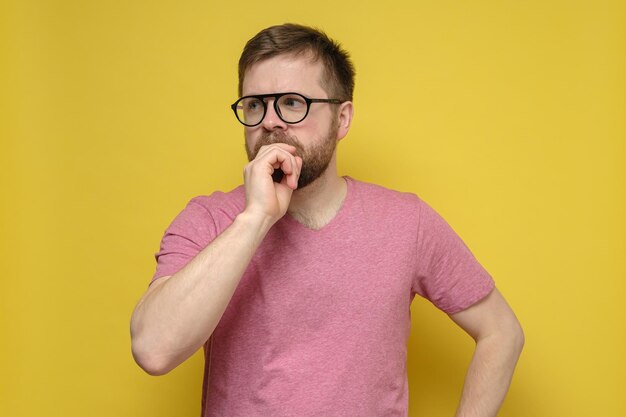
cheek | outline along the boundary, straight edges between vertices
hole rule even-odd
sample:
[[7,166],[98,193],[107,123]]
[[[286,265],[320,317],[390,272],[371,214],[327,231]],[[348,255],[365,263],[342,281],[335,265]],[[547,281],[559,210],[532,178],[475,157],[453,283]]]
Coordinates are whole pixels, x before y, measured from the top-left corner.
[[307,120],[308,123],[300,125],[296,128],[293,129],[294,135],[298,137],[303,144],[311,143],[316,142],[325,134],[326,130],[325,124],[317,120],[313,119],[311,120]]
[[251,132],[246,131],[248,130],[247,128],[244,134],[244,143],[247,156],[249,161],[251,161],[254,157],[253,153],[256,142],[257,144],[258,139],[256,139],[257,135],[255,135]]
[[248,147],[253,147],[256,142],[258,141],[258,137],[259,135],[254,130],[247,128],[245,128],[244,133],[244,138],[246,143]]

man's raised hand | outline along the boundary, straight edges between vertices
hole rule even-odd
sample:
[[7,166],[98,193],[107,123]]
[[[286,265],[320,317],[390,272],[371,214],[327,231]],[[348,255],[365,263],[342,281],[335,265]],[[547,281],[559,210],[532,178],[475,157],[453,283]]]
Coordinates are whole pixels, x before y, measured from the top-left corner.
[[[244,181],[246,196],[246,211],[255,216],[259,216],[273,224],[287,212],[292,193],[296,189],[302,165],[302,159],[296,155],[296,147],[282,143],[274,143],[260,148],[254,160],[250,161],[244,168]],[[281,169],[285,175],[279,183],[273,181],[272,174],[277,169]]]

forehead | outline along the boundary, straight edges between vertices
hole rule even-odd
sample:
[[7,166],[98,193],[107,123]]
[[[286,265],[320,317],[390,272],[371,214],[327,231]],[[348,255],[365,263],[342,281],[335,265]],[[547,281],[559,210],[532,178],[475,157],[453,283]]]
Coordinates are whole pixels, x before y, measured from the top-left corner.
[[320,60],[314,60],[309,56],[280,55],[259,62],[251,66],[245,73],[242,88],[243,95],[285,92],[297,92],[312,97],[326,97],[319,94],[325,94],[321,84],[323,72],[323,66]]

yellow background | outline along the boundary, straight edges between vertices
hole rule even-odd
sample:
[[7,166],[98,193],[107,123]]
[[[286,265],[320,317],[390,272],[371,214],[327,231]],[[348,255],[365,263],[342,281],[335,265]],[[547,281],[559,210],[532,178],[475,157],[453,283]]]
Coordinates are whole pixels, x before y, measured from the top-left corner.
[[[179,1],[13,1],[0,5],[0,130],[1,242],[2,282],[0,290],[0,416],[196,416],[200,408],[202,357],[198,354],[165,377],[150,377],[134,364],[130,353],[129,320],[134,305],[147,286],[155,266],[153,257],[165,228],[191,197],[240,184],[245,157],[241,129],[228,107],[236,97],[236,63],[244,42],[265,26],[289,21],[320,26],[351,51],[357,70],[354,128],[338,148],[340,173],[420,195],[452,225],[495,279],[524,326],[527,342],[501,416],[626,416],[626,332],[624,307],[626,271],[626,8],[623,1],[379,1],[253,2]],[[410,416],[453,416],[474,343],[459,328],[422,298],[414,300],[409,360]]]

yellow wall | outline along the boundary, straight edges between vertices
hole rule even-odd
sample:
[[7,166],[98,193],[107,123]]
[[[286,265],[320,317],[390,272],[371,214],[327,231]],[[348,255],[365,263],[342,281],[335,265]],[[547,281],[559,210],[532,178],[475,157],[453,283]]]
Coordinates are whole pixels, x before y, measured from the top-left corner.
[[[202,359],[199,354],[165,377],[150,377],[134,364],[130,353],[129,317],[154,270],[153,256],[165,228],[191,196],[232,188],[241,181],[244,158],[242,131],[228,108],[236,97],[236,61],[245,41],[264,26],[291,21],[320,26],[351,50],[358,71],[353,129],[338,150],[341,173],[421,195],[450,222],[493,276],[523,323],[528,341],[501,416],[626,416],[626,332],[624,307],[626,272],[626,8],[623,1],[441,1],[437,2],[391,1],[242,2],[212,1],[11,1],[0,5],[0,135],[1,237],[2,282],[0,290],[0,416],[178,416],[199,414]],[[428,302],[415,299],[409,361],[411,416],[452,416],[472,349],[471,339]]]

